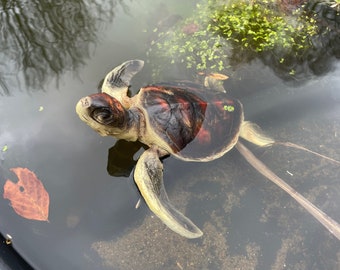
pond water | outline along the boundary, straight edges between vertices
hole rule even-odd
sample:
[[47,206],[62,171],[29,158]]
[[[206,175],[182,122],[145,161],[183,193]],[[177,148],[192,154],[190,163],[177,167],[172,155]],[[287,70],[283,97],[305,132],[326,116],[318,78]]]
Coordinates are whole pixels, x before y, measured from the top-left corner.
[[[18,180],[9,168],[22,167],[31,169],[43,183],[50,196],[49,221],[45,222],[25,219],[14,212],[8,200],[0,198],[0,233],[12,235],[12,246],[36,269],[340,269],[340,242],[284,192],[260,175],[234,150],[217,160],[207,163],[182,162],[171,157],[164,160],[164,180],[171,201],[204,231],[203,238],[188,240],[172,232],[155,217],[142,201],[140,208],[135,207],[140,195],[131,175],[126,177],[110,175],[107,169],[109,149],[117,142],[114,138],[101,137],[82,122],[75,113],[75,105],[81,97],[96,92],[99,81],[114,67],[127,60],[136,58],[147,60],[146,52],[149,47],[153,29],[161,19],[169,14],[178,14],[185,18],[195,7],[197,1],[130,1],[96,1],[91,4],[74,1],[56,2],[36,1],[8,6],[4,0],[0,11],[5,29],[1,37],[4,41],[0,55],[0,183],[2,187],[7,179]],[[224,84],[229,93],[243,102],[246,119],[256,122],[271,136],[282,141],[290,141],[340,160],[340,63],[330,57],[330,68],[320,76],[314,75],[299,83],[285,81],[267,64],[257,59],[240,65],[239,69]],[[273,170],[333,218],[340,222],[340,167],[305,152],[278,146],[263,149],[249,145],[255,154]],[[153,82],[150,64],[146,62],[144,70],[133,79],[131,91],[135,94],[140,87]],[[163,77],[185,79],[184,73],[173,71]]]

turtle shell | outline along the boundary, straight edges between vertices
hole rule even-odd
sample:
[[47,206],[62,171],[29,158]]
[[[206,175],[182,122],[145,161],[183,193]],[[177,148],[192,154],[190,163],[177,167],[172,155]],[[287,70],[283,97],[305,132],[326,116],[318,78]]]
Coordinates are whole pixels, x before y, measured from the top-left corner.
[[207,89],[201,85],[189,82],[180,82],[176,83],[164,83],[143,87],[139,93],[143,108],[146,112],[150,125],[156,133],[171,149],[173,154],[183,159],[192,160],[211,160],[221,156],[232,148],[237,142],[241,124],[243,120],[243,111],[242,104],[236,99],[230,98],[224,93]]

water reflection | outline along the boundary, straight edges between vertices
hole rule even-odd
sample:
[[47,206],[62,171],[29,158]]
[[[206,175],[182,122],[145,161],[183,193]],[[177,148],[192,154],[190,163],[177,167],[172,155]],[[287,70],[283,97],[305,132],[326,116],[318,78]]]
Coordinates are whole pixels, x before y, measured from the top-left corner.
[[1,40],[0,47],[0,95],[9,95],[15,87],[26,88],[32,90],[43,89],[45,83],[51,78],[56,78],[57,83],[61,74],[67,70],[76,71],[90,55],[90,47],[97,42],[97,32],[100,22],[113,20],[117,5],[122,6],[125,11],[129,8],[120,0],[104,1],[100,0],[87,2],[76,0],[65,0],[53,1],[43,0],[21,1],[11,1],[1,0],[0,5],[0,36]]

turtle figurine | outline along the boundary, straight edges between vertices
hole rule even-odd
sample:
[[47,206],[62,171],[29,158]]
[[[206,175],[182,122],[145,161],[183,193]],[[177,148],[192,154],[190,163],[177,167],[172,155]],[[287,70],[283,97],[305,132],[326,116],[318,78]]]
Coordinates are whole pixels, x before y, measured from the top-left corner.
[[202,236],[202,232],[194,223],[175,208],[170,202],[163,183],[163,165],[160,158],[171,155],[181,160],[203,162],[210,161],[221,157],[236,145],[238,149],[242,154],[246,155],[242,144],[238,143],[239,136],[259,146],[265,146],[273,144],[274,140],[264,135],[260,131],[255,124],[244,120],[242,104],[236,99],[230,97],[222,91],[218,90],[214,91],[214,81],[210,79],[204,85],[186,81],[152,84],[141,88],[137,94],[131,97],[127,96],[131,78],[143,68],[144,62],[140,60],[131,60],[123,63],[107,74],[101,87],[101,92],[84,97],[76,104],[76,111],[80,118],[93,129],[103,136],[110,136],[128,141],[138,141],[150,147],[142,153],[137,162],[134,173],[134,180],[141,194],[151,211],[167,225],[173,231],[187,238],[196,238]]

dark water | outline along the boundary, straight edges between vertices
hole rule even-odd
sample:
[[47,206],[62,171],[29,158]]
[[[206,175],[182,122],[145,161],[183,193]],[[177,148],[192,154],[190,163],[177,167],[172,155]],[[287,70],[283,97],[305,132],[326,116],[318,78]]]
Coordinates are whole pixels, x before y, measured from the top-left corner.
[[[8,169],[15,167],[26,167],[35,172],[50,195],[50,207],[49,222],[30,221],[18,216],[10,206],[8,200],[0,199],[0,232],[12,235],[14,248],[36,269],[281,269],[340,269],[340,243],[287,195],[255,172],[234,150],[220,159],[209,163],[186,163],[170,158],[164,160],[164,179],[171,201],[203,230],[205,236],[196,240],[187,240],[173,233],[154,217],[143,203],[139,209],[134,208],[140,196],[131,177],[113,177],[107,173],[108,152],[115,142],[112,138],[100,137],[78,119],[74,107],[80,97],[95,92],[99,82],[111,68],[126,60],[137,58],[144,59],[150,35],[143,30],[156,24],[165,4],[169,12],[185,16],[194,8],[194,3],[180,1],[159,5],[151,1],[114,1],[109,3],[87,4],[77,1],[56,2],[34,1],[28,7],[15,0],[12,6],[3,6],[0,11],[5,28],[0,57],[0,149],[7,145],[8,149],[0,153],[1,162],[0,181],[2,186],[7,178],[16,181],[16,177]],[[336,62],[321,76],[313,76],[299,85],[279,79],[276,72],[261,61],[256,60],[242,66],[243,76],[231,77],[224,86],[244,104],[246,118],[257,123],[273,137],[300,144],[340,160],[340,64]],[[340,170],[338,166],[302,152],[276,146],[265,150],[253,147],[255,154],[277,173],[336,220],[340,222]],[[137,91],[141,85],[152,82],[148,64],[133,82],[132,91]]]

